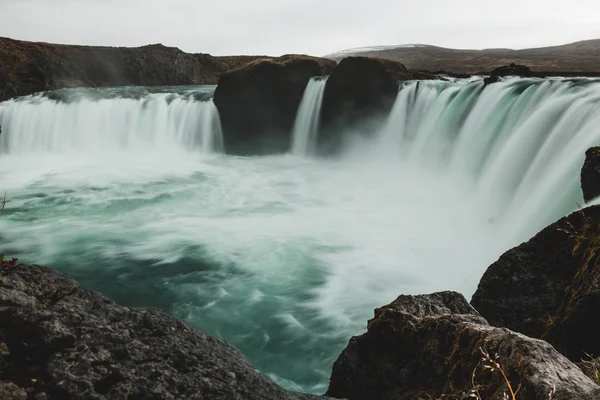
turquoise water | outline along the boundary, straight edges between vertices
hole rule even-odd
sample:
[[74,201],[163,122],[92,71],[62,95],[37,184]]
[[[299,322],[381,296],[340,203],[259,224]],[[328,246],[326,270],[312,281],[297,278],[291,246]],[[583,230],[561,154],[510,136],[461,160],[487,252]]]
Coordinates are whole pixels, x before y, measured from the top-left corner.
[[470,297],[486,267],[507,249],[525,239],[547,223],[575,209],[581,200],[577,177],[586,147],[598,142],[597,123],[600,119],[597,82],[510,80],[484,90],[479,82],[433,82],[408,85],[401,90],[394,111],[380,132],[354,132],[342,157],[332,160],[286,155],[267,157],[232,157],[218,153],[220,133],[207,89],[162,91],[158,93],[82,95],[39,96],[0,104],[0,190],[7,190],[9,203],[0,220],[1,250],[26,262],[48,264],[74,277],[85,287],[99,291],[124,305],[158,307],[238,346],[257,367],[288,388],[313,393],[325,392],[332,364],[352,336],[363,332],[374,309],[401,295],[454,289]]
[[[153,157],[132,157],[129,153],[118,160],[113,154],[110,165],[101,159],[53,156],[35,160],[40,167],[32,170],[33,159],[2,157],[0,179],[8,187],[9,204],[2,219],[2,246],[5,252],[25,262],[48,264],[78,279],[84,287],[98,290],[124,305],[159,307],[237,345],[253,360],[255,366],[290,388],[323,393],[332,363],[352,335],[362,332],[374,308],[394,299],[400,293],[416,293],[448,288],[472,292],[478,276],[491,258],[467,248],[480,238],[477,220],[464,224],[471,202],[463,203],[458,193],[447,199],[458,207],[452,215],[440,208],[432,190],[407,194],[405,185],[415,185],[413,176],[389,170],[390,164],[310,161],[287,156],[252,159],[178,154],[162,165]],[[461,226],[454,231],[455,240],[448,242],[436,224],[461,219]],[[454,245],[460,239],[473,258],[467,262],[461,259],[461,248]],[[25,179],[18,179],[19,170],[30,168]],[[440,240],[433,254],[429,240]],[[450,266],[460,264],[460,274]]]

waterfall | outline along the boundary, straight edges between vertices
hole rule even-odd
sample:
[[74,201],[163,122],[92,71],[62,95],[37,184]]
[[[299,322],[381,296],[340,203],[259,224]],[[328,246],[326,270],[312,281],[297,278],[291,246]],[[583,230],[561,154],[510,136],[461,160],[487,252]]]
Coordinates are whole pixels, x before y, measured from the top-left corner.
[[600,81],[592,79],[522,79],[510,78],[485,87],[481,80],[410,82],[401,87],[386,126],[377,138],[377,154],[403,158],[431,167],[443,168],[457,179],[469,179],[477,186],[477,193],[488,206],[490,213],[490,221],[528,221],[528,229],[533,230],[553,221],[556,215],[563,215],[571,211],[576,203],[582,203],[578,175],[584,160],[585,149],[600,143]]
[[[242,349],[260,370],[293,390],[324,393],[332,365],[351,337],[362,332],[374,309],[400,295],[456,290],[470,297],[486,268],[506,250],[527,239],[549,223],[573,211],[582,200],[578,176],[587,147],[600,144],[600,79],[508,79],[486,86],[481,79],[403,82],[390,115],[371,132],[345,132],[350,139],[335,159],[281,155],[264,157],[202,157],[198,153],[218,150],[222,142],[218,114],[210,98],[212,88],[142,88],[62,90],[0,102],[0,194],[7,190],[9,202],[0,220],[2,251],[24,261],[51,265],[77,279],[86,288],[99,290],[121,304],[162,308]],[[293,154],[309,155],[314,151],[325,80],[316,78],[308,82],[294,129]]]
[[321,109],[326,82],[326,78],[320,77],[314,77],[309,80],[305,89],[296,117],[293,130],[293,136],[292,153],[301,156],[306,156],[314,153],[319,126]]
[[75,89],[44,93],[11,100],[0,104],[0,124],[2,131],[0,138],[0,153],[52,153],[120,151],[163,149],[173,148],[207,153],[222,150],[222,134],[218,112],[205,88],[200,88],[198,92],[170,93],[137,93],[133,87],[130,92],[123,88],[116,93],[110,89],[83,90]]

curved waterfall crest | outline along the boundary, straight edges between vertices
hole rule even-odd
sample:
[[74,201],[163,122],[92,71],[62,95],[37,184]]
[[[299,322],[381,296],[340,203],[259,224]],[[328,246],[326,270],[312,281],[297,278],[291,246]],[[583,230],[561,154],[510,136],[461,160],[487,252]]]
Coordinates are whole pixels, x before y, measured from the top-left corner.
[[600,79],[527,79],[509,78],[486,87],[481,80],[408,82],[402,86],[384,129],[378,134],[376,140],[380,153],[443,169],[458,177],[465,177],[476,185],[478,194],[488,205],[491,214],[490,221],[511,218],[534,219],[539,227],[551,222],[558,215],[563,215],[573,210],[573,205],[581,201],[578,173],[583,163],[586,149],[600,143]]
[[148,92],[135,88],[85,90],[71,89],[33,95],[0,103],[0,124],[2,131],[0,138],[0,152],[10,154],[121,151],[163,149],[179,149],[208,153],[221,151],[223,144],[221,126],[218,111],[213,102],[208,88],[175,92]]

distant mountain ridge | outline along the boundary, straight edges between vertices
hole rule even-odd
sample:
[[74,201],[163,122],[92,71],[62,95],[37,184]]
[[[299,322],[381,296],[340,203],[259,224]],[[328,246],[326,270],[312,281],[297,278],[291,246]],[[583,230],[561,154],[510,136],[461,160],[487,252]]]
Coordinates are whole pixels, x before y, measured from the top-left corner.
[[361,56],[383,58],[403,63],[408,69],[435,71],[450,71],[456,73],[475,74],[488,72],[496,68],[513,63],[525,65],[534,70],[552,73],[600,72],[600,39],[593,39],[562,45],[518,50],[501,48],[496,48],[479,50],[467,49],[454,49],[422,44],[414,44],[378,46],[349,49],[324,56],[337,61],[347,56]]
[[208,54],[194,54],[186,53],[177,48],[156,44],[137,47],[119,47],[68,45],[23,41],[0,37],[0,101],[41,91],[72,87],[94,87],[135,85],[139,86],[216,84],[222,73],[267,56],[237,56],[215,57]]

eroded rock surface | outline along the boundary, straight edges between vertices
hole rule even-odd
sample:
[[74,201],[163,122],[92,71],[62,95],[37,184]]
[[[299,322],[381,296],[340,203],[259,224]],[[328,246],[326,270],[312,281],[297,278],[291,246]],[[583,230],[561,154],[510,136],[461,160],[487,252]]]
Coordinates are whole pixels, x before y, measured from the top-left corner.
[[320,397],[288,392],[254,369],[246,357],[230,345],[161,312],[150,309],[135,309],[119,306],[97,293],[81,290],[73,280],[46,267],[21,265],[0,268],[0,399],[40,398],[61,400],[68,399],[217,399],[261,400],[268,399],[315,399]]
[[593,206],[574,213],[547,227],[527,242],[503,254],[500,259],[489,267],[482,278],[471,303],[492,325],[506,327],[530,336],[546,340],[572,360],[579,361],[588,355],[600,355],[600,321],[595,316],[600,306],[600,206]]
[[335,364],[327,395],[355,400],[364,399],[399,400],[437,398],[443,395],[466,396],[473,387],[477,388],[482,398],[492,400],[501,399],[508,388],[500,374],[481,368],[482,349],[493,357],[497,352],[499,361],[515,391],[520,385],[517,400],[548,400],[551,392],[555,400],[600,399],[600,388],[577,367],[547,343],[501,328],[491,327],[467,302],[462,295],[450,291],[420,296],[401,296],[389,305],[376,310],[374,319],[370,320],[367,333],[352,339]]

